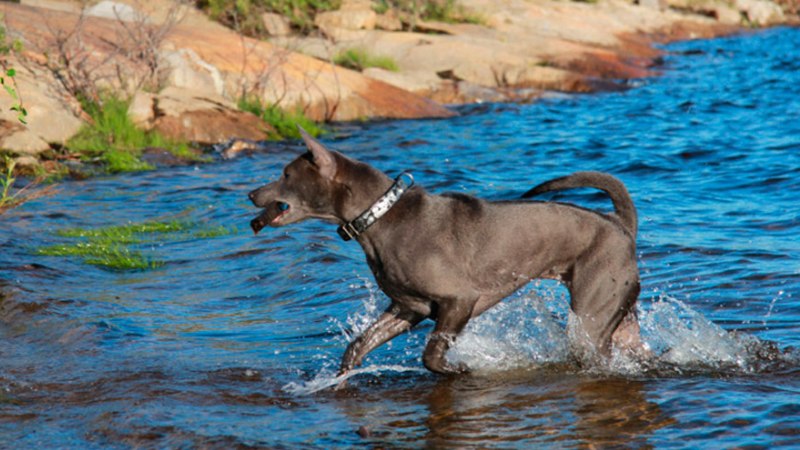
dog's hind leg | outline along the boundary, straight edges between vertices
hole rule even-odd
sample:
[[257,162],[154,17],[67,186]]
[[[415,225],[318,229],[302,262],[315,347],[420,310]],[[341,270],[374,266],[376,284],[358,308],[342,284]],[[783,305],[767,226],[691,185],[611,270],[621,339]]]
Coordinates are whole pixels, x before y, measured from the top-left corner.
[[571,296],[571,308],[579,320],[582,329],[592,349],[581,348],[583,343],[577,342],[580,352],[579,359],[592,359],[596,355],[607,357],[611,355],[612,339],[623,322],[627,321],[623,327],[625,332],[635,333],[638,341],[638,323],[633,309],[639,293],[638,271],[635,262],[626,262],[615,265],[613,260],[603,260],[599,257],[575,265],[572,279],[567,283]]

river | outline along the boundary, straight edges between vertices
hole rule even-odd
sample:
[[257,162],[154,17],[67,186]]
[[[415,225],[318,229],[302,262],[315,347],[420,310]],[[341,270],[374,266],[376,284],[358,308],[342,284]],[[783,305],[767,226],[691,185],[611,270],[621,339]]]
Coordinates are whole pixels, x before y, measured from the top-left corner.
[[[571,362],[564,329],[568,313],[568,293],[554,282],[533,283],[469,325],[448,357],[471,366],[474,374],[448,378],[426,373],[419,358],[432,325],[429,321],[371,354],[344,391],[329,389],[345,345],[389,302],[376,287],[358,245],[339,240],[332,225],[314,221],[253,235],[247,224],[257,213],[245,194],[274,177],[302,150],[297,144],[270,144],[267,151],[223,162],[62,183],[56,194],[33,201],[0,216],[0,447],[25,448],[592,448],[605,446],[675,448],[775,448],[800,446],[800,143],[800,29],[779,28],[737,36],[668,45],[660,76],[632,82],[626,91],[586,95],[551,95],[531,104],[485,104],[460,107],[461,116],[445,120],[393,121],[338,125],[323,141],[394,176],[407,169],[431,192],[458,191],[493,199],[513,199],[540,182],[578,170],[602,170],[616,175],[627,184],[640,214],[638,249],[643,283],[638,309],[645,341],[659,357],[651,364],[617,361],[604,368],[581,369]],[[62,231],[165,221],[186,224],[178,231],[143,234],[124,245],[151,263],[147,270],[115,270],[94,264],[89,258],[52,256],[41,250],[82,240]],[[582,190],[553,199],[608,210],[609,200],[594,191]]]

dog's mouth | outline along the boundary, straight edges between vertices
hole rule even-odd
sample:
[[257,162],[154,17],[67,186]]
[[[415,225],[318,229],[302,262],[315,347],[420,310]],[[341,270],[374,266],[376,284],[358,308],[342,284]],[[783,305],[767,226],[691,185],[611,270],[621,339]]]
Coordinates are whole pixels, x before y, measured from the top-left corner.
[[279,226],[281,220],[291,209],[290,204],[280,201],[274,201],[269,204],[262,212],[261,214],[251,221],[250,225],[256,235],[257,233],[267,226]]

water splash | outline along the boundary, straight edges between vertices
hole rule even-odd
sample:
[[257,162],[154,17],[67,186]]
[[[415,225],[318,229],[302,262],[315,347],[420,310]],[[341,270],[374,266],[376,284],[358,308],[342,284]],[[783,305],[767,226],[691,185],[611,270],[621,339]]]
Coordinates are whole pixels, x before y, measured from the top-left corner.
[[323,370],[317,373],[314,378],[308,381],[299,383],[293,382],[288,383],[281,388],[286,392],[298,396],[303,396],[310,395],[323,390],[340,385],[343,382],[355,376],[364,374],[377,375],[388,372],[402,373],[403,372],[415,372],[424,373],[427,371],[420,367],[410,367],[399,365],[372,365],[362,368],[354,369],[342,375],[336,375],[332,370]]

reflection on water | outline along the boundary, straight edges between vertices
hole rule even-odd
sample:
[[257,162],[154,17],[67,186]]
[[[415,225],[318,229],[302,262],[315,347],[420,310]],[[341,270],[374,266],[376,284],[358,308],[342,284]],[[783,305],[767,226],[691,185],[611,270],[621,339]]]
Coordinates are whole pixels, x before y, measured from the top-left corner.
[[[776,29],[748,36],[677,44],[667,56],[664,75],[626,92],[584,96],[555,95],[531,105],[479,105],[463,108],[463,116],[439,121],[409,121],[339,126],[330,144],[393,175],[408,168],[429,191],[461,191],[493,199],[514,199],[538,182],[578,170],[604,170],[622,178],[634,196],[641,220],[638,244],[643,285],[639,308],[644,338],[659,358],[646,362],[616,359],[607,367],[584,369],[571,362],[564,328],[569,317],[567,292],[557,284],[535,283],[470,324],[448,357],[470,365],[476,374],[447,379],[423,371],[420,356],[432,324],[428,322],[371,354],[343,391],[334,391],[336,367],[347,342],[385,307],[387,300],[375,287],[359,247],[338,240],[331,225],[312,222],[251,236],[246,227],[254,212],[245,193],[275,176],[299,151],[295,144],[271,146],[268,152],[222,163],[64,183],[56,196],[35,200],[2,216],[0,231],[0,434],[14,448],[442,448],[789,447],[798,443],[800,378],[800,301],[800,212],[800,120],[799,29]],[[235,231],[217,236],[190,235],[135,245],[164,264],[150,271],[108,271],[74,259],[37,255],[35,248],[59,243],[58,229],[116,225],[174,218]],[[605,196],[579,191],[554,198],[600,209],[611,207]]]

